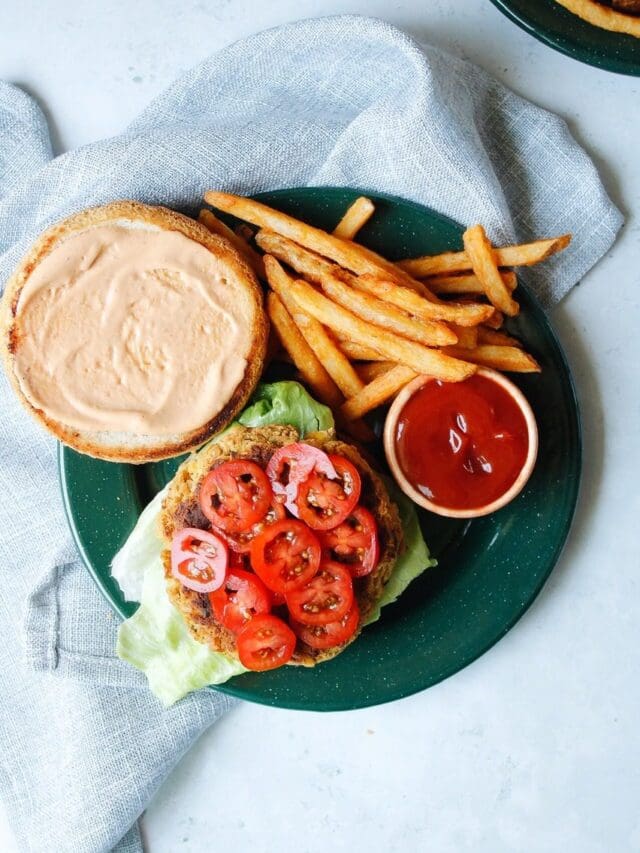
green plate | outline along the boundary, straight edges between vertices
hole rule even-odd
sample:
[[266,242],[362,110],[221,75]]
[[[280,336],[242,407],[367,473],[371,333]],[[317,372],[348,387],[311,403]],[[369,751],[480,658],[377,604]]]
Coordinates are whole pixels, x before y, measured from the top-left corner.
[[[568,533],[577,499],[581,464],[581,445],[578,409],[568,366],[553,331],[534,297],[523,287],[518,289],[522,313],[508,328],[522,338],[543,367],[542,375],[514,377],[536,412],[540,434],[539,459],[525,491],[513,502],[492,516],[468,522],[445,519],[419,510],[425,537],[440,564],[414,581],[398,602],[384,609],[380,622],[366,628],[361,637],[336,658],[313,669],[285,667],[268,673],[239,675],[218,689],[245,699],[276,706],[315,710],[355,709],[397,699],[429,687],[471,663],[504,636],[534,600],[554,566]],[[134,613],[135,605],[125,602],[109,571],[110,561],[131,532],[143,507],[174,473],[180,458],[139,467],[98,461],[61,446],[59,459],[62,488],[71,530],[89,572],[114,609],[124,618]],[[361,233],[362,242],[393,259],[460,248],[462,229],[457,224],[418,204],[366,192],[376,202],[376,214]],[[358,191],[333,188],[302,188],[260,194],[259,198],[282,210],[331,230]]]
[[579,61],[610,71],[640,77],[640,39],[632,36],[610,32],[591,25],[552,0],[490,0],[493,4],[520,27],[545,44]]

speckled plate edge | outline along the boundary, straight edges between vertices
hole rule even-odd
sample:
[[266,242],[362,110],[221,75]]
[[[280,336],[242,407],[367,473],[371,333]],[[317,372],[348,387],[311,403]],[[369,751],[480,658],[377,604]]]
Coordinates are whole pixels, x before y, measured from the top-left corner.
[[[512,8],[511,0],[489,0],[493,5],[503,14],[520,28],[550,48],[576,61],[607,71],[627,76],[640,76],[640,60],[636,61],[625,59],[621,60],[609,54],[601,56],[593,55],[587,46],[578,43],[570,44],[564,37],[556,36],[548,32],[544,25],[535,19],[535,14],[522,13]],[[590,24],[577,16],[573,15],[580,24],[591,27],[595,30],[613,36],[619,35],[623,39],[632,37],[607,31]],[[559,7],[562,13],[573,14],[563,7]]]

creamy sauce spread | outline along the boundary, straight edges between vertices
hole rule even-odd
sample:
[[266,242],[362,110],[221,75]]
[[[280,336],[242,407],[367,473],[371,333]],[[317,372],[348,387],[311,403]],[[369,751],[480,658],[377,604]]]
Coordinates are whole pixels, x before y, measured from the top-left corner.
[[95,226],[62,241],[38,264],[22,289],[17,309],[18,345],[15,354],[15,373],[25,396],[35,406],[54,419],[74,428],[93,431],[105,430],[164,436],[189,431],[205,424],[223,408],[244,376],[251,339],[253,304],[226,282],[233,274],[221,260],[198,243],[177,232],[131,223]]

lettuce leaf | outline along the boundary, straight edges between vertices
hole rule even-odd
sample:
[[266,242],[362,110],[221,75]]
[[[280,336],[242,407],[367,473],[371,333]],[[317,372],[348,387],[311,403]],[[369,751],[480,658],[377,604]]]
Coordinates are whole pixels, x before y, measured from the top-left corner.
[[116,650],[118,657],[144,672],[152,692],[167,707],[191,691],[212,684],[223,683],[233,676],[245,671],[239,662],[219,653],[214,652],[191,636],[181,614],[172,604],[167,596],[161,556],[162,547],[159,539],[155,558],[149,560],[146,566],[140,607],[133,616],[122,623],[119,630]]
[[392,499],[397,505],[401,519],[405,541],[405,550],[398,558],[378,604],[365,624],[371,624],[379,619],[382,607],[394,602],[414,579],[427,569],[433,567],[437,564],[437,560],[431,558],[428,547],[423,537],[416,512],[413,504],[390,478],[384,477],[385,484]]
[[[157,518],[166,488],[144,510],[126,543],[113,560],[112,571],[127,600],[140,600],[140,606],[134,615],[121,624],[118,632],[117,653],[119,657],[142,671],[147,677],[151,691],[167,707],[191,691],[209,685],[222,683],[246,670],[237,661],[198,642],[191,636],[181,614],[171,603],[166,592],[161,556],[162,545],[157,526]],[[245,426],[254,427],[277,423],[295,425],[303,438],[306,433],[333,428],[334,422],[330,409],[318,403],[295,381],[259,385],[248,406],[237,420]],[[391,481],[387,481],[387,486],[400,511],[407,546],[398,560],[378,607],[368,621],[377,621],[382,607],[394,601],[413,579],[434,564],[422,535],[413,505]]]
[[134,529],[123,546],[113,559],[111,566],[111,574],[118,583],[126,600],[140,602],[142,598],[144,580],[147,568],[154,560],[158,559],[162,549],[158,529],[158,517],[164,497],[168,489],[168,484],[150,502],[144,509],[139,517]]
[[247,407],[238,418],[239,423],[248,427],[260,427],[275,424],[289,425],[294,426],[302,437],[312,432],[328,430],[334,428],[334,419],[330,408],[315,401],[299,383],[294,381],[283,381],[269,384],[262,383],[257,388]]

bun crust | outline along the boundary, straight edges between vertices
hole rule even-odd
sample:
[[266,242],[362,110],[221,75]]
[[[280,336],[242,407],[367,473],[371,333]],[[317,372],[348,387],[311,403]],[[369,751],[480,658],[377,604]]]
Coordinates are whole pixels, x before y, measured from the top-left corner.
[[[171,457],[196,448],[230,423],[244,406],[259,380],[263,369],[268,335],[268,321],[263,306],[263,293],[254,273],[228,240],[210,232],[201,224],[168,208],[146,205],[131,201],[118,201],[103,206],[87,209],[52,226],[40,236],[9,280],[0,304],[0,352],[13,388],[26,409],[56,438],[79,452],[108,461],[142,463]],[[142,223],[169,231],[176,231],[208,249],[229,269],[235,287],[239,288],[239,297],[251,303],[253,318],[252,328],[248,331],[251,341],[245,373],[228,402],[205,423],[190,432],[158,437],[123,432],[78,430],[52,418],[31,403],[22,392],[15,373],[14,354],[19,346],[19,331],[16,316],[20,295],[30,275],[46,255],[69,236],[95,226],[116,223]]]
[[[162,555],[168,594],[173,604],[180,610],[191,633],[198,641],[230,656],[237,657],[235,636],[216,621],[210,607],[207,595],[202,595],[183,586],[171,573],[170,545],[174,534],[185,526],[208,527],[209,523],[201,512],[198,499],[201,482],[215,464],[234,458],[247,458],[265,466],[276,448],[298,441],[298,432],[291,426],[272,426],[252,429],[238,426],[185,461],[177,471],[164,501],[160,518],[160,528],[165,547]],[[380,560],[375,570],[369,575],[354,582],[354,591],[360,610],[360,622],[357,630],[347,643],[324,650],[313,649],[299,640],[289,665],[312,666],[334,657],[356,638],[379,600],[403,546],[403,532],[397,509],[380,478],[354,446],[343,442],[327,432],[306,436],[303,441],[330,453],[343,455],[357,467],[362,479],[361,503],[376,517],[380,539]]]

